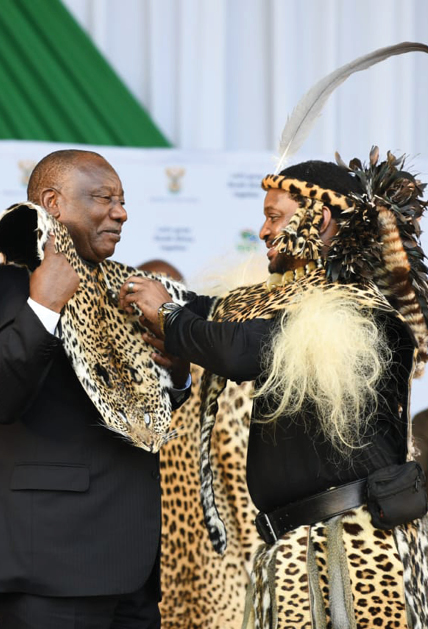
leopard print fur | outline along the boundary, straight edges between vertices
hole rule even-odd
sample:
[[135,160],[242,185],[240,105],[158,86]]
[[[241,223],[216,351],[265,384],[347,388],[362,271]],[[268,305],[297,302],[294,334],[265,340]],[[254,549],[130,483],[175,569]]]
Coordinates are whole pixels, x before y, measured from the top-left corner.
[[295,196],[301,196],[311,199],[315,199],[337,210],[349,210],[354,204],[351,198],[338,192],[323,188],[315,184],[284,176],[278,175],[266,175],[262,181],[262,188],[266,191],[273,189],[281,189]]
[[412,629],[425,629],[428,625],[428,595],[427,591],[428,575],[428,516],[398,527],[394,531],[396,544],[403,566],[403,577],[408,623]]
[[380,292],[374,283],[370,282],[366,284],[345,284],[333,283],[326,280],[325,270],[321,267],[313,270],[296,281],[282,286],[273,284],[274,290],[269,290],[265,282],[248,287],[235,289],[215,304],[211,315],[213,320],[232,321],[238,322],[258,318],[270,319],[277,315],[279,311],[291,310],[298,301],[301,295],[311,289],[320,287],[327,291],[338,291],[342,294],[351,296],[364,307],[371,308],[377,308],[388,311],[394,311],[386,299]]
[[426,580],[428,567],[426,518],[398,527],[391,532],[373,528],[365,506],[312,526],[302,526],[286,534],[273,546],[262,545],[256,555],[252,580],[252,592],[248,599],[254,598],[254,604],[247,605],[245,627],[259,629],[333,628],[368,629],[379,627],[387,629],[422,629],[427,627],[427,607]]
[[228,533],[228,546],[223,556],[219,556],[214,550],[207,533],[200,501],[199,464],[199,421],[201,368],[192,365],[192,393],[186,404],[173,412],[172,426],[181,432],[180,438],[165,444],[160,451],[162,482],[162,540],[161,579],[164,596],[161,604],[162,628],[167,629],[241,629],[244,611],[245,591],[250,576],[252,555],[260,542],[253,523],[257,511],[250,499],[246,484],[246,455],[252,402],[250,397],[251,383],[238,385],[229,381],[220,399],[216,425],[212,435],[211,457],[213,469],[213,481],[220,511]]
[[[311,289],[321,287],[326,291],[339,291],[352,297],[364,308],[377,308],[387,311],[393,310],[387,301],[374,284],[369,282],[364,285],[331,283],[326,280],[325,271],[322,267],[313,270],[294,282],[276,286],[274,290],[268,290],[266,283],[261,283],[248,287],[237,288],[215,302],[210,318],[216,321],[234,321],[238,322],[258,318],[271,319],[284,310],[291,311],[298,302],[302,294],[306,294]],[[220,554],[224,552],[227,544],[226,529],[220,517],[216,504],[213,490],[210,460],[210,446],[211,432],[215,423],[219,397],[227,382],[219,376],[206,372],[203,378],[201,390],[202,403],[201,408],[201,494],[206,524],[214,547]]]
[[[205,503],[205,520],[215,529],[210,534],[217,548],[228,539],[221,556],[214,554],[202,525],[203,514],[197,503],[197,460],[196,423],[199,402],[196,397],[176,413],[175,424],[191,426],[185,438],[170,443],[160,452],[163,474],[163,538],[162,583],[164,591],[169,593],[161,605],[163,619],[166,629],[227,628],[241,627],[245,586],[248,580],[248,564],[239,561],[239,552],[248,559],[255,552],[253,583],[248,592],[244,626],[295,629],[299,627],[342,627],[341,619],[346,611],[348,628],[361,629],[374,626],[422,628],[424,624],[407,625],[407,616],[413,608],[413,616],[423,618],[426,601],[412,600],[410,583],[417,577],[419,582],[425,576],[426,539],[410,533],[420,522],[401,527],[392,533],[373,529],[364,507],[328,522],[298,529],[286,535],[273,546],[260,545],[253,523],[255,512],[246,488],[244,462],[252,403],[240,387],[205,372],[202,396],[204,400],[203,435],[211,441],[211,447],[205,449],[203,465],[208,481],[202,493],[209,491],[211,473],[214,490],[210,504]],[[246,292],[253,292],[254,299],[249,308],[252,316],[269,315],[263,304],[257,304],[257,294],[269,295],[261,283],[257,288],[231,291],[237,295],[233,319],[245,318]],[[374,289],[351,287],[361,298],[361,304],[391,309]],[[305,278],[304,283],[314,285],[323,282],[322,270]],[[246,409],[244,418],[236,423],[236,401],[231,405],[232,399],[239,400],[239,408]],[[218,300],[215,307],[219,313],[225,300]],[[235,444],[236,436],[240,440],[230,453],[227,444]],[[403,564],[405,568],[406,596],[403,584]],[[398,545],[395,538],[399,532],[403,537]],[[330,576],[332,572],[340,576],[334,580]],[[294,295],[291,285],[286,292]],[[225,528],[218,536],[218,526]],[[181,522],[176,526],[177,513]]]
[[77,254],[68,231],[65,227],[42,208],[30,203],[22,203],[11,207],[0,216],[0,247],[8,262],[22,264],[33,270],[43,257],[43,247],[50,233],[55,234],[55,251],[63,253],[80,278],[79,288],[66,305],[61,317],[62,335],[65,351],[84,389],[99,412],[107,427],[143,449],[155,452],[175,433],[168,433],[171,416],[171,405],[168,389],[172,384],[168,372],[151,359],[153,348],[141,339],[142,328],[138,320],[139,312],[129,315],[117,307],[114,297],[131,274],[160,279],[176,302],[183,304],[186,300],[186,291],[182,285],[162,277],[143,272],[110,260],[95,266],[84,263]]

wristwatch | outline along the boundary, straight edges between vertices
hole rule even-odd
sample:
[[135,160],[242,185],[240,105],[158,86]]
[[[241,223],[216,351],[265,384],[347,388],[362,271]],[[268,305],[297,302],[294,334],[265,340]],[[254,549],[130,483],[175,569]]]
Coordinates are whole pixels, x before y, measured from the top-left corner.
[[181,310],[182,306],[173,302],[165,302],[159,307],[158,312],[158,320],[159,324],[162,334],[165,334],[165,329],[168,324],[178,315]]

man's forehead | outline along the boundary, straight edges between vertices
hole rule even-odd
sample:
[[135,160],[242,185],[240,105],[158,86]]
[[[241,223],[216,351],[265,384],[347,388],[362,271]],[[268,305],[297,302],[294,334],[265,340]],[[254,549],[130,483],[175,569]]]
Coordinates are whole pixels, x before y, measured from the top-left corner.
[[101,158],[92,160],[82,160],[82,162],[75,165],[76,166],[69,171],[69,178],[72,182],[77,179],[81,182],[83,182],[90,186],[101,187],[118,188],[122,189],[122,183],[117,173],[107,161]]
[[[74,165],[77,171],[89,174],[93,173],[95,174],[104,173],[114,174],[117,178],[118,176],[112,165],[100,156],[91,156],[89,157],[85,156],[76,161]],[[73,170],[73,167],[70,169]]]
[[264,212],[274,207],[283,206],[287,206],[296,203],[292,198],[288,192],[280,189],[271,189],[267,191],[264,202]]

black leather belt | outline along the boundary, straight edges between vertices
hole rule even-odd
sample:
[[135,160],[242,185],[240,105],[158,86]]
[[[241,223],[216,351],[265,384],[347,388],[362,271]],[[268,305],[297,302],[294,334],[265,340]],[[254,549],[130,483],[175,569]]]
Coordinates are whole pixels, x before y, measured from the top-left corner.
[[255,522],[258,533],[266,543],[273,544],[286,533],[302,525],[311,525],[323,521],[366,503],[366,490],[367,480],[363,479],[334,488],[277,509],[269,513],[260,512],[256,517]]

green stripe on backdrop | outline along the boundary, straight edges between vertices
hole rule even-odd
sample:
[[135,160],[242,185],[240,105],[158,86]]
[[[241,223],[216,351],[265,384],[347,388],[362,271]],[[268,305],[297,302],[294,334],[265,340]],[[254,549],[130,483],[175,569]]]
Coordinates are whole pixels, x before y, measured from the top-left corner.
[[117,76],[64,6],[59,0],[0,0],[0,138],[143,147],[166,147],[171,146],[141,106]]

